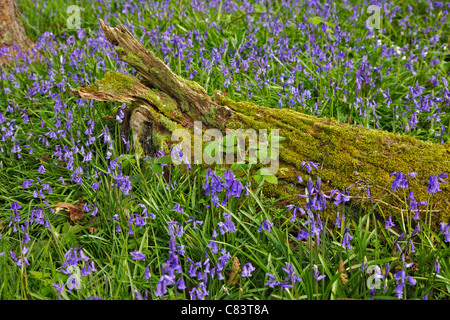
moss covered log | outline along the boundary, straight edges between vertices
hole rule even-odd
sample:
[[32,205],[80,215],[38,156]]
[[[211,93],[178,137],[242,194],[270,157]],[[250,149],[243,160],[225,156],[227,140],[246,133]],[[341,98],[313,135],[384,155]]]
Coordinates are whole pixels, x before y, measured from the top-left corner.
[[[379,204],[384,213],[392,215],[392,211],[407,208],[403,194],[393,194],[391,187],[393,179],[390,174],[396,170],[405,173],[416,172],[418,176],[410,179],[410,186],[417,201],[430,200],[427,190],[430,175],[450,172],[450,143],[443,145],[422,141],[410,136],[344,124],[330,118],[318,118],[288,109],[273,109],[246,102],[237,103],[219,94],[211,98],[198,83],[186,80],[175,74],[148,49],[142,46],[124,26],[108,27],[100,20],[102,28],[108,40],[115,45],[119,56],[139,73],[141,79],[111,71],[93,85],[76,89],[73,93],[83,98],[107,101],[119,101],[128,103],[131,111],[130,126],[133,132],[133,141],[149,155],[161,146],[167,150],[171,147],[171,133],[178,128],[193,130],[194,121],[202,121],[203,129],[214,128],[221,130],[230,129],[279,129],[279,135],[285,138],[279,157],[280,167],[286,169],[278,172],[278,185],[265,184],[265,193],[277,197],[304,193],[305,184],[296,183],[303,161],[319,163],[321,169],[312,172],[320,176],[323,183],[322,190],[338,189],[342,191],[351,185],[371,207],[369,200]],[[449,222],[450,212],[450,183],[441,186],[442,191],[433,195],[431,203],[434,218]],[[370,188],[371,198],[366,198],[366,188]]]

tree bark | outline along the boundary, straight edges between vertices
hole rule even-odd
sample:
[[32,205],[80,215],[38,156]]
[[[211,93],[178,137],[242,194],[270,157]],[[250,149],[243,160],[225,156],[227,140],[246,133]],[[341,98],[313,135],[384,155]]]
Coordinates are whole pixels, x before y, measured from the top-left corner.
[[[20,19],[20,13],[17,4],[15,0],[0,0],[0,48],[6,46],[10,48],[10,53],[12,57],[19,50],[25,53],[31,48],[32,42],[28,38],[26,34],[21,20]],[[0,64],[7,60],[6,56],[0,56]]]
[[[322,178],[322,189],[326,192],[336,188],[342,191],[353,184],[353,201],[364,201],[369,208],[376,203],[384,215],[391,215],[395,211],[405,210],[409,206],[408,189],[393,193],[391,187],[393,179],[390,174],[395,171],[401,171],[406,175],[411,172],[416,172],[417,176],[410,179],[410,187],[417,201],[428,200],[433,218],[448,221],[450,209],[449,184],[441,184],[442,191],[433,195],[430,202],[427,191],[429,177],[443,172],[450,173],[450,144],[441,145],[416,139],[409,136],[344,124],[330,118],[318,118],[288,109],[274,109],[260,106],[247,102],[234,102],[218,92],[211,98],[201,86],[194,82],[186,80],[175,74],[148,49],[135,39],[131,33],[121,24],[114,28],[105,25],[101,19],[100,24],[108,40],[114,45],[119,57],[139,73],[141,79],[111,71],[102,79],[89,86],[77,88],[73,94],[86,99],[126,102],[131,115],[129,121],[134,143],[143,149],[146,154],[153,154],[158,147],[170,148],[175,142],[171,142],[170,135],[177,128],[194,129],[194,121],[202,121],[204,131],[208,128],[227,129],[280,129],[279,134],[286,139],[279,155],[280,169],[277,174],[278,184],[264,183],[265,194],[278,197],[303,193],[307,182],[297,183],[297,177],[301,171],[303,161],[319,163],[319,168],[311,173]],[[303,179],[308,175],[302,170]],[[421,213],[427,208],[419,207]],[[371,196],[366,195],[369,187]]]

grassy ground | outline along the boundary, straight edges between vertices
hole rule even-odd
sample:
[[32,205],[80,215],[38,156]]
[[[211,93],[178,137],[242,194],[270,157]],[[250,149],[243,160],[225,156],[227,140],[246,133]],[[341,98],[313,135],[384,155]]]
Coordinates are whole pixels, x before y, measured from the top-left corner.
[[[366,28],[368,2],[340,2],[242,1],[83,1],[75,2],[18,0],[26,30],[40,52],[40,61],[20,63],[0,69],[0,130],[0,298],[5,299],[234,299],[447,299],[450,295],[449,220],[432,227],[431,222],[433,193],[439,192],[439,184],[446,183],[446,173],[437,172],[430,180],[428,199],[414,199],[407,183],[415,174],[396,173],[388,183],[405,203],[403,210],[384,211],[384,221],[377,218],[372,210],[364,211],[351,203],[351,188],[324,194],[320,187],[320,168],[308,163],[298,175],[306,181],[311,178],[307,194],[294,200],[266,198],[257,183],[230,171],[168,166],[166,154],[143,159],[130,151],[132,142],[119,135],[121,104],[79,100],[69,95],[69,88],[90,84],[103,76],[107,69],[133,73],[118,57],[99,29],[98,17],[113,25],[123,23],[178,74],[201,84],[211,94],[219,88],[235,101],[250,101],[275,108],[289,108],[381,130],[399,132],[439,143],[448,142],[450,125],[448,77],[449,65],[448,3],[420,1],[387,2],[382,5],[381,29]],[[68,5],[81,6],[81,30],[68,29]],[[340,218],[330,222],[322,213],[324,206],[336,208]]]

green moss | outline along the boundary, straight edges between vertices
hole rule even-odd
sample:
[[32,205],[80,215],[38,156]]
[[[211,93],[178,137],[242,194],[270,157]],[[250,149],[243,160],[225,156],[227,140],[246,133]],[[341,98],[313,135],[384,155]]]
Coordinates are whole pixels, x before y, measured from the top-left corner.
[[[282,143],[284,148],[280,150],[280,167],[286,167],[289,171],[277,174],[280,182],[276,187],[269,185],[264,189],[272,196],[279,197],[305,192],[301,190],[293,192],[289,186],[296,181],[303,161],[319,163],[321,170],[313,170],[314,176],[320,176],[323,182],[322,190],[328,191],[336,188],[342,191],[353,184],[352,193],[361,198],[366,196],[366,188],[357,181],[370,185],[373,204],[367,200],[364,206],[370,209],[376,203],[381,206],[383,213],[392,212],[392,208],[376,200],[380,200],[398,208],[406,209],[409,203],[401,202],[405,197],[401,188],[399,195],[393,195],[391,185],[394,178],[389,176],[393,171],[401,171],[405,174],[417,171],[417,177],[409,181],[417,201],[428,200],[427,188],[430,175],[436,175],[442,172],[450,173],[450,165],[448,149],[450,144],[442,145],[419,140],[410,136],[396,134],[378,130],[371,130],[341,123],[332,119],[314,117],[287,109],[274,109],[262,107],[249,103],[237,103],[219,95],[218,101],[220,105],[227,106],[236,112],[229,123],[245,128],[262,129],[279,129],[279,135],[287,138]],[[441,212],[433,213],[434,218],[440,221],[450,221],[450,192],[449,183],[441,185],[442,192],[433,195],[432,205]],[[335,207],[329,212],[336,212]],[[300,189],[304,188],[304,185],[299,185]]]
[[89,85],[82,88],[85,92],[91,93],[98,92],[99,89],[98,89],[97,85],[93,84],[91,85]]
[[119,46],[117,46],[116,48],[115,46],[115,51],[120,55],[124,55],[126,51],[125,50],[125,49]]
[[178,125],[174,122],[170,120],[166,117],[164,115],[160,115],[159,122],[170,132],[174,132],[178,127]]
[[152,134],[152,143],[154,150],[162,150],[167,153],[168,152],[168,148],[171,136],[170,135],[166,133],[162,133],[155,129],[153,129]]
[[137,56],[134,52],[131,52],[121,58],[128,63],[132,65],[133,67],[142,71],[148,72],[148,68],[147,67],[142,61],[142,59]]
[[210,106],[210,110],[208,113],[204,114],[201,120],[207,124],[207,125],[215,127],[214,126],[218,127],[217,126],[217,124],[215,120],[216,118],[216,107],[213,105]]
[[137,79],[122,73],[112,71],[108,71],[105,75],[103,79],[97,79],[94,84],[82,88],[84,91],[93,93],[100,91],[112,94],[123,94],[130,90],[133,86],[138,80]]
[[160,70],[157,68],[150,68],[149,70],[149,74],[153,74],[158,75],[160,74]]
[[166,117],[171,118],[172,118],[172,112],[176,110],[177,110],[177,106],[173,100],[173,99],[168,96],[165,94],[153,89],[149,89],[146,98],[154,104],[160,112],[162,112]]
[[176,75],[177,78],[192,90],[200,94],[207,95],[207,93],[205,89],[199,84],[197,82],[186,79],[178,75]]

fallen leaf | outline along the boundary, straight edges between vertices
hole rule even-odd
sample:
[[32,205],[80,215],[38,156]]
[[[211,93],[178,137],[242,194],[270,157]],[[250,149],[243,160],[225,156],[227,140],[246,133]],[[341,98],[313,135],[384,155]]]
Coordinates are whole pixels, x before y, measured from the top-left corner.
[[37,158],[43,162],[47,162],[48,164],[50,156],[47,154],[46,153],[43,157],[39,158]]
[[348,277],[346,273],[345,274],[344,263],[342,260],[340,260],[339,265],[340,279],[343,285],[345,285],[348,281]]
[[62,210],[63,210],[69,213],[70,220],[73,222],[83,221],[84,217],[84,204],[80,200],[80,198],[78,203],[74,205],[70,203],[64,202],[60,202],[56,204],[56,208],[55,212],[58,213]]
[[238,273],[240,272],[240,264],[241,266],[239,259],[236,257],[234,257],[232,265],[232,270],[226,285],[229,285],[232,281],[232,285],[235,285],[237,282],[239,277]]

